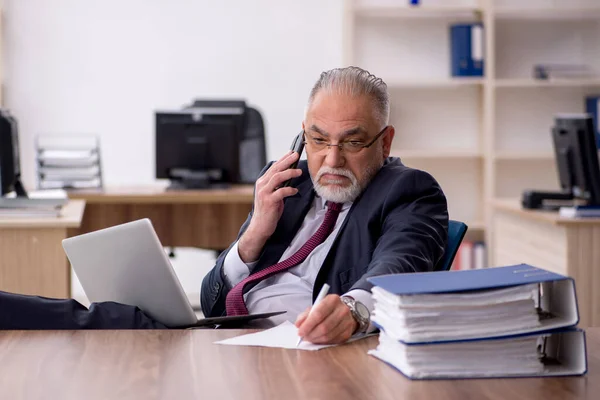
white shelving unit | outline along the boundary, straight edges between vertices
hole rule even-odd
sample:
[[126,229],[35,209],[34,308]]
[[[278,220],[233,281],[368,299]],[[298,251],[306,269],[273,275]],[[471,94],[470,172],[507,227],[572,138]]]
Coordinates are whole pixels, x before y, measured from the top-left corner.
[[[550,131],[555,114],[563,112],[584,112],[584,96],[600,93],[600,0],[422,0],[420,6],[410,6],[408,0],[347,0],[345,10],[345,64],[362,66],[388,82],[392,101],[391,122],[397,129],[392,153],[401,157],[407,165],[429,171],[438,179],[447,195],[451,218],[466,221],[472,234],[476,231],[490,243],[488,200],[498,197],[519,197],[524,189],[559,189]],[[485,28],[485,76],[481,78],[452,78],[450,72],[449,26],[454,22],[482,21]],[[587,64],[599,73],[597,77],[581,79],[554,79],[543,81],[533,79],[533,66],[539,63],[566,63]]]
[[476,87],[483,86],[484,80],[479,78],[441,79],[422,78],[420,79],[402,79],[385,81],[390,90],[399,89],[422,88],[428,88],[441,89],[446,88],[469,87],[469,86]]
[[570,1],[566,0],[560,1],[531,2],[524,0],[519,1],[498,1],[495,3],[505,3],[510,5],[508,6],[497,5],[493,11],[497,20],[532,20],[563,21],[570,20],[574,21],[589,20],[597,20],[600,16],[600,7],[593,5],[593,1]]
[[424,150],[414,150],[410,151],[398,150],[394,152],[403,159],[472,159],[478,159],[482,157],[481,153],[477,151],[461,150],[436,150],[432,151]]
[[536,151],[516,151],[512,152],[496,152],[494,155],[495,160],[498,161],[527,160],[554,160],[554,155],[552,152]]
[[398,6],[398,2],[371,2],[359,1],[355,3],[354,14],[360,17],[377,18],[409,19],[420,18],[448,18],[449,16],[454,18],[459,17],[474,17],[482,11],[479,7],[475,7],[456,5],[442,5],[423,7],[406,7]]
[[496,79],[493,83],[495,87],[499,89],[504,88],[514,89],[523,88],[542,88],[555,87],[588,88],[593,88],[595,87],[600,88],[600,79],[552,79],[545,81],[524,78],[526,79]]

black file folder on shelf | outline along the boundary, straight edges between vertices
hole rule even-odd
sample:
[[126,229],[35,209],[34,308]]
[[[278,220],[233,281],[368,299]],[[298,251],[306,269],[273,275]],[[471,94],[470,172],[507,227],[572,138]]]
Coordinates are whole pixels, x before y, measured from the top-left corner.
[[575,328],[579,320],[574,279],[524,264],[513,266],[475,270],[389,275],[370,278],[375,306],[371,322],[381,329],[379,346],[371,354],[392,365],[412,379],[574,375],[584,374],[587,369],[584,332]]

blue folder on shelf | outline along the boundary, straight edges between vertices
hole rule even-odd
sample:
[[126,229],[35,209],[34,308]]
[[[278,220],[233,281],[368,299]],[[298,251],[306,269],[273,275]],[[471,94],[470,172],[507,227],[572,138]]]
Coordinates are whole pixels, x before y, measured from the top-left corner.
[[574,279],[525,264],[474,270],[384,275],[370,278],[375,306],[371,321],[381,330],[379,346],[368,353],[395,367],[410,379],[430,379],[581,375],[587,372],[585,333],[576,327],[579,317]]
[[480,23],[470,23],[466,24],[459,24],[450,26],[451,75],[455,77],[481,77],[484,73],[484,50],[483,25]]

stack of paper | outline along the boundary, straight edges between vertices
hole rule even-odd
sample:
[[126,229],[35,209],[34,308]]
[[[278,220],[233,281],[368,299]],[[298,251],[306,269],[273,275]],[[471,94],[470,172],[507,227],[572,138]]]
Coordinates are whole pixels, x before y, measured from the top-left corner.
[[372,354],[385,361],[395,366],[408,376],[414,378],[438,378],[447,377],[460,378],[476,376],[484,377],[518,375],[532,375],[544,373],[544,366],[540,361],[537,349],[538,338],[526,336],[515,339],[505,339],[482,341],[441,343],[427,346],[409,346],[390,337],[382,331],[379,346]]
[[67,193],[63,190],[44,190],[40,191],[29,191],[28,197],[17,197],[12,194],[4,197],[0,197],[0,217],[7,217],[20,218],[29,217],[33,218],[44,217],[56,217],[60,215],[62,207],[68,202],[68,198]]
[[416,342],[474,338],[496,334],[520,331],[524,329],[537,328],[541,325],[538,316],[536,301],[538,293],[538,284],[525,285],[493,290],[476,291],[463,293],[445,294],[395,295],[379,287],[373,287],[372,292],[377,306],[374,311],[373,322],[386,327],[386,333],[397,340]]
[[39,159],[45,166],[58,167],[69,167],[73,166],[78,167],[87,167],[95,165],[98,161],[98,154],[92,150],[55,150],[49,149],[40,151]]
[[381,329],[379,346],[371,354],[390,364],[410,378],[443,378],[571,375],[582,374],[586,372],[585,339],[583,331],[574,329],[579,319],[573,280],[526,264],[514,266],[464,271],[389,275],[370,278],[375,305],[372,322]]
[[[102,183],[99,150],[94,140],[89,143],[83,143],[76,146],[69,142],[62,144],[63,148],[60,148],[61,144],[54,143],[42,145],[38,150],[38,167],[39,187],[43,189],[66,188],[88,188],[101,187]],[[83,148],[88,145],[90,148]]]

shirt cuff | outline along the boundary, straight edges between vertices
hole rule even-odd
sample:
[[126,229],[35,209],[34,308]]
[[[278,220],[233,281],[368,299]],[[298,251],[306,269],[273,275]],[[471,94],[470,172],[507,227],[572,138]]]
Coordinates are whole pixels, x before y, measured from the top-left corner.
[[228,285],[231,288],[244,279],[249,276],[251,269],[256,265],[257,261],[249,263],[244,263],[239,255],[237,240],[226,256],[223,265],[223,274]]
[[[374,300],[372,297],[371,292],[361,289],[354,289],[343,295],[345,296],[349,296],[353,298],[357,301],[365,305],[369,311],[370,315],[373,315],[374,305]],[[374,332],[377,329],[371,322],[366,332],[366,334]]]

